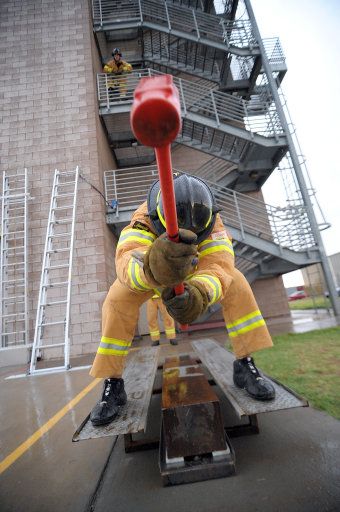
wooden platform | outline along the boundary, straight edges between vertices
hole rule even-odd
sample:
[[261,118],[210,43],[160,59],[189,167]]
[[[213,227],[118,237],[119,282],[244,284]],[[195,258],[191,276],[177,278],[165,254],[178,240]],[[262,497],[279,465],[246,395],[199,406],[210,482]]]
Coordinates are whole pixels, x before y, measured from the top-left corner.
[[199,357],[203,365],[208,369],[216,383],[222,390],[240,418],[244,416],[250,416],[262,413],[269,412],[297,407],[303,407],[308,406],[308,402],[303,398],[299,396],[291,390],[272,378],[266,376],[274,386],[276,393],[275,400],[263,401],[255,400],[248,395],[246,391],[235,386],[233,382],[233,362],[235,358],[233,354],[211,339],[207,338],[197,341],[193,341],[192,344],[195,352]]
[[85,419],[73,436],[72,441],[76,442],[82,440],[125,434],[131,434],[146,431],[147,414],[152,394],[152,390],[157,369],[159,351],[159,347],[146,347],[129,353],[127,362],[123,377],[128,400],[126,405],[121,408],[118,418],[109,425],[97,427],[93,426],[89,418],[90,413]]

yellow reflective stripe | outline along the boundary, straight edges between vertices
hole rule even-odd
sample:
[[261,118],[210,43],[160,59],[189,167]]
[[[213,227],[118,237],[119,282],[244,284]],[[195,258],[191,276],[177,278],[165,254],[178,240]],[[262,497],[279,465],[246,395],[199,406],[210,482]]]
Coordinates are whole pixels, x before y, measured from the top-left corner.
[[109,355],[120,356],[124,356],[128,355],[128,350],[122,351],[124,350],[107,349],[106,347],[106,349],[99,347],[97,351],[98,354]]
[[261,315],[261,314],[260,310],[256,310],[252,312],[242,317],[241,317],[234,322],[232,323],[228,323],[227,326],[228,329],[232,327],[236,326],[246,321],[256,317],[257,316]]
[[159,335],[160,333],[160,331],[158,330],[156,331],[150,331],[150,335],[153,336]]
[[206,255],[211,254],[217,252],[227,252],[234,256],[234,252],[232,248],[229,247],[231,246],[224,244],[219,244],[212,247],[200,251],[198,255],[199,259]]
[[119,339],[102,336],[101,338],[101,342],[105,343],[118,345],[121,346],[127,346],[127,347],[131,345],[131,341],[121,340]]
[[144,282],[141,276],[141,268],[136,260],[135,261],[134,259],[133,264],[136,278],[138,282],[138,283],[142,289],[148,291],[152,289],[146,282]]
[[130,229],[123,230],[120,236],[117,246],[118,247],[127,242],[135,241],[136,242],[147,245],[151,245],[156,238],[156,235],[148,231],[129,228]]
[[165,333],[170,335],[171,334],[175,334],[175,332],[176,332],[174,328],[172,329],[165,329]]
[[207,245],[226,244],[231,248],[232,248],[232,243],[230,239],[229,238],[213,239],[208,238],[208,239],[202,241],[198,246],[198,250]]
[[241,334],[251,331],[257,328],[265,325],[265,323],[264,319],[262,319],[252,324],[239,329],[235,332],[228,332],[228,335],[231,337],[236,337]]
[[227,323],[228,333],[230,337],[235,337],[241,334],[243,334],[265,325],[265,322],[260,311],[261,310],[256,310],[238,319],[232,323]]
[[128,269],[128,275],[132,288],[133,288],[139,291],[150,291],[152,288],[146,283],[142,280],[140,272],[140,267],[137,261],[132,257],[129,262]]
[[202,281],[208,284],[209,288],[213,290],[213,296],[211,300],[209,301],[209,305],[210,305],[218,301],[221,296],[222,292],[222,289],[221,284],[219,279],[213,276],[209,275],[195,275],[192,279],[192,281],[197,280]]

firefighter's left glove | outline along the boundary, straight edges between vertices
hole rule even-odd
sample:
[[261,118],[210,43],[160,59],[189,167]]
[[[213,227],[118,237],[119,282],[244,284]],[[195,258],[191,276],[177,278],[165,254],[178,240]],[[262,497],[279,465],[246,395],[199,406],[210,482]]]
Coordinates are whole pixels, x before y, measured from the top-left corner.
[[179,231],[180,243],[175,243],[169,240],[165,233],[155,240],[144,256],[144,272],[151,285],[158,286],[165,286],[172,287],[184,281],[187,276],[193,272],[198,262],[197,243],[197,235],[189,230],[181,229]]
[[201,283],[196,282],[191,284],[187,283],[184,283],[184,293],[180,295],[176,295],[173,289],[169,288],[165,288],[162,293],[162,300],[169,314],[177,321],[182,324],[189,324],[191,323],[204,313],[207,308],[209,301],[209,297],[207,292]]

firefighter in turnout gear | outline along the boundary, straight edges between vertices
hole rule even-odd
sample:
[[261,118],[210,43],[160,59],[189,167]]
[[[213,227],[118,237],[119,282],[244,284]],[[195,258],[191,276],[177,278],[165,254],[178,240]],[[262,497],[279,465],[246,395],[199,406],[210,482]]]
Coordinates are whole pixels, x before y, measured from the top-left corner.
[[155,294],[152,298],[148,300],[147,305],[147,318],[150,336],[152,341],[152,346],[155,346],[159,345],[160,339],[160,331],[158,313],[159,312],[162,318],[164,326],[166,338],[169,340],[171,345],[177,345],[175,325],[174,319],[169,315],[163,302],[160,295]]
[[[120,405],[126,401],[122,378],[125,362],[138,320],[140,306],[154,295],[155,290],[160,293],[167,310],[172,317],[181,324],[189,324],[197,318],[211,305],[217,302],[221,303],[226,325],[236,358],[234,365],[234,384],[245,389],[253,398],[263,400],[274,399],[275,393],[274,386],[260,375],[251,356],[252,352],[272,346],[271,338],[247,280],[234,266],[234,255],[232,243],[219,215],[213,194],[207,184],[199,178],[184,174],[173,177],[180,242],[175,243],[167,239],[159,180],[150,187],[147,201],[140,206],[134,214],[130,224],[122,230],[117,246],[116,257],[117,280],[113,283],[103,304],[102,327],[102,337],[90,373],[94,377],[105,377],[103,395],[90,414],[93,425],[107,424],[116,418]],[[184,282],[184,293],[176,296],[172,287]]]
[[132,72],[132,65],[122,59],[122,54],[119,48],[114,48],[112,55],[113,59],[112,59],[105,64],[103,68],[103,72],[114,76],[112,78],[108,76],[107,85],[109,91],[113,97],[112,100],[117,96],[117,92],[119,92],[119,97],[125,97],[127,92],[127,81],[126,74]]

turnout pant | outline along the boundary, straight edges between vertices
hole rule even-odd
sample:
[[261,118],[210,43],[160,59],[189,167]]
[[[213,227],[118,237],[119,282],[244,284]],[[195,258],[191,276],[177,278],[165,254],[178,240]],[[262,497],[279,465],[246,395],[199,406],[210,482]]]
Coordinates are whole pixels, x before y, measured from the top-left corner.
[[[111,287],[103,304],[102,317],[102,338],[89,375],[95,377],[121,377],[124,369],[126,359],[135,331],[138,320],[140,306],[154,295],[154,291],[139,293],[133,291],[116,280]],[[235,355],[238,359],[257,351],[272,346],[272,340],[248,282],[239,270],[233,269],[232,280],[227,292],[221,302],[225,322]]]
[[162,301],[161,297],[154,297],[149,299],[147,303],[147,318],[150,336],[152,341],[160,341],[160,330],[159,325],[158,310],[160,313],[163,321],[166,337],[168,340],[172,340],[176,338],[175,324],[174,320],[167,311],[165,306]]

